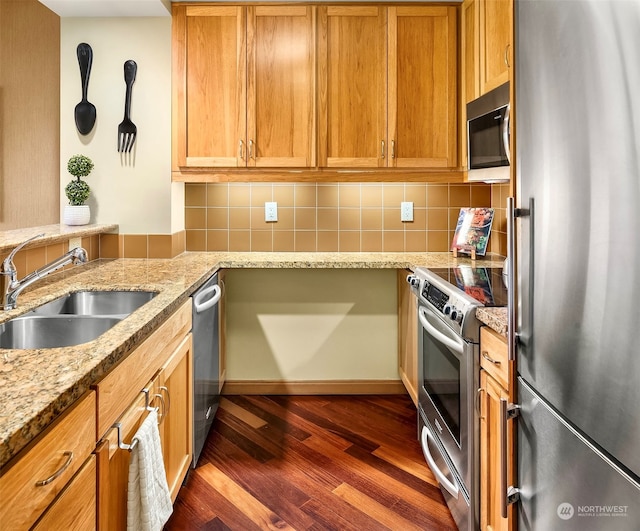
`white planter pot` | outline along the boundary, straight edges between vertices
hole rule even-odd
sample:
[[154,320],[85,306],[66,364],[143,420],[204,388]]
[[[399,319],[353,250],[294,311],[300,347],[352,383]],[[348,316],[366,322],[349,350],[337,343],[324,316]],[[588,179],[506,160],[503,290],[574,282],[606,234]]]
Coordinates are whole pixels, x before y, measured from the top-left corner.
[[66,205],[64,209],[63,218],[63,223],[66,225],[85,225],[89,223],[90,219],[90,207],[87,205],[82,205],[76,206],[70,205]]

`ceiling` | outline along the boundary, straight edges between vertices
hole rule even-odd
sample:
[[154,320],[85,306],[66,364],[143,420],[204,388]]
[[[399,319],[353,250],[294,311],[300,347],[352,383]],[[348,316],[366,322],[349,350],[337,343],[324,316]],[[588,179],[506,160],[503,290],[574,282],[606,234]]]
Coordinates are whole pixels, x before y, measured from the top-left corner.
[[61,17],[153,17],[170,16],[171,12],[171,4],[170,0],[38,0],[43,4]]
[[[180,1],[217,3],[223,0],[178,0],[177,2],[169,0],[38,0],[61,17],[152,17],[171,16],[171,3],[179,3]],[[346,0],[311,0],[315,3],[341,3]],[[352,3],[364,2],[369,3],[375,3],[375,0],[348,0]],[[428,2],[441,0],[404,0],[404,2]],[[280,4],[281,0],[262,0],[263,2],[276,1]],[[391,0],[384,3],[395,4],[397,0]],[[451,0],[457,2],[462,0]]]

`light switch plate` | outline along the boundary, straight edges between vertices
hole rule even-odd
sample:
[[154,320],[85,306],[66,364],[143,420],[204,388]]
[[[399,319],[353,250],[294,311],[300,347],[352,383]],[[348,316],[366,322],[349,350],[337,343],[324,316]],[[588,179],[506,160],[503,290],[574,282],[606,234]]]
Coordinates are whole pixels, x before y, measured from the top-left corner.
[[401,221],[405,222],[408,221],[413,221],[413,202],[401,202]]
[[277,217],[277,202],[265,202],[265,222],[277,222],[278,218]]

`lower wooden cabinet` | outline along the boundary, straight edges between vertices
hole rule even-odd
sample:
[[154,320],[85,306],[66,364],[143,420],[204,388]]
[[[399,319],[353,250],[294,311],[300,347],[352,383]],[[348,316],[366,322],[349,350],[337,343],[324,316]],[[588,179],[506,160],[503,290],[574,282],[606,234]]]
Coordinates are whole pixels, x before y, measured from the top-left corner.
[[171,493],[172,502],[176,499],[179,489],[192,461],[192,436],[193,424],[192,389],[193,375],[192,334],[189,334],[171,356],[163,366],[157,379],[160,385],[157,390],[164,398],[165,413],[160,426],[163,454],[168,486]]
[[417,299],[411,290],[410,286],[406,281],[407,276],[412,272],[408,270],[399,270],[397,274],[398,304],[398,357],[399,375],[414,403],[417,408],[418,398],[418,356],[417,335],[418,331],[417,324]]
[[[15,531],[28,529],[48,510],[63,491],[75,481],[73,477],[89,457],[95,446],[95,428],[96,424],[95,411],[96,397],[94,392],[89,392],[72,406],[31,444],[3,468],[0,480],[0,528]],[[61,508],[54,511],[47,521],[53,522],[61,512],[65,514],[68,503],[61,502]],[[95,497],[86,499],[87,513],[93,513],[95,522]],[[56,526],[49,529],[65,529],[65,526]]]
[[[191,462],[192,456],[192,387],[193,360],[191,325],[191,301],[189,300],[152,335],[133,352],[97,386],[98,398],[98,418],[100,418],[100,408],[101,384],[108,390],[115,386],[114,380],[127,380],[128,386],[138,390],[134,398],[117,417],[120,429],[113,425],[108,428],[96,448],[97,464],[98,530],[126,529],[128,476],[131,453],[118,445],[119,440],[126,446],[131,444],[139,428],[149,413],[148,407],[158,407],[159,427],[168,486],[174,501]],[[142,375],[147,375],[147,370],[135,370],[139,363],[147,363],[150,358],[155,365],[152,380],[141,380]],[[113,411],[111,393],[105,393],[108,398],[103,405],[109,414]]]
[[[501,449],[502,444],[501,399],[513,402],[513,393],[514,386],[511,380],[513,373],[508,361],[506,339],[487,328],[482,328],[480,344],[481,356],[480,385],[481,400],[480,415],[480,524],[481,530],[502,531],[513,531],[515,527],[515,519],[513,505],[508,506],[507,517],[502,518],[501,498],[502,486],[501,481],[503,470]],[[507,422],[506,445],[507,468],[506,472],[509,486],[513,484],[515,468],[515,457],[514,422]]]
[[52,504],[33,528],[36,531],[48,531],[56,529],[61,530],[88,531],[96,529],[96,455],[91,455],[79,471]]

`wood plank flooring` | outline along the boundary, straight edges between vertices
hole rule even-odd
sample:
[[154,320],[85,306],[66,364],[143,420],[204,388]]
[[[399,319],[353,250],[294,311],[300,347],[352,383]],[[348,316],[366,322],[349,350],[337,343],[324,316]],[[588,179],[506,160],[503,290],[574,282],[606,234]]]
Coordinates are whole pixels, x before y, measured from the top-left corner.
[[455,525],[434,477],[425,462],[416,435],[416,410],[408,396],[224,396],[197,468],[191,471],[174,504],[174,512],[165,530],[338,530],[343,531],[404,530],[456,530]]

